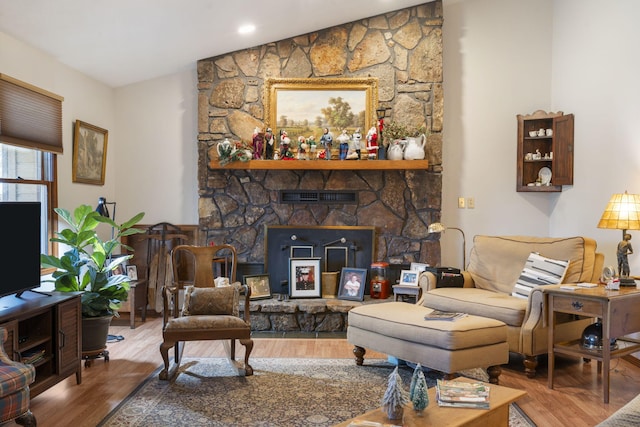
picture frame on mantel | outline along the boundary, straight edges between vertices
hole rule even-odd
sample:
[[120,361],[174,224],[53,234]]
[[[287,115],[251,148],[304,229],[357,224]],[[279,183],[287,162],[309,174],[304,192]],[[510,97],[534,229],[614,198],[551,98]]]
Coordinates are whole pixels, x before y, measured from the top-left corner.
[[76,119],[74,127],[73,154],[72,163],[72,182],[99,185],[104,185],[105,177],[107,145],[108,139],[108,130],[96,126]]
[[[367,134],[368,129],[376,124],[375,111],[378,105],[378,78],[372,77],[360,78],[270,78],[265,81],[264,88],[265,127],[273,129],[273,134],[277,139],[281,129],[286,131],[292,142],[297,142],[300,135],[306,138],[310,135],[314,135],[318,144],[324,127],[328,127],[336,138],[345,127],[351,135],[359,127],[363,136]],[[335,107],[337,100],[348,103],[353,117],[351,121],[338,124],[317,124],[318,118],[326,118],[325,112],[329,109]]]
[[321,298],[321,275],[320,262],[321,258],[317,257],[311,258],[290,258],[289,283],[289,296],[292,298]]

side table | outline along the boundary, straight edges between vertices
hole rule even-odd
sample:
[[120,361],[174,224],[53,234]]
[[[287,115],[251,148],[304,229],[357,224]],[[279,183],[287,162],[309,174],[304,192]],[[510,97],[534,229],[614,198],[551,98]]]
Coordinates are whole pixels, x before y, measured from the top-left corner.
[[[559,287],[545,289],[548,303],[548,387],[553,389],[554,358],[555,354],[561,354],[597,360],[602,372],[603,397],[604,403],[609,403],[609,391],[610,379],[609,372],[611,359],[620,357],[640,351],[640,340],[627,336],[640,331],[640,313],[637,308],[640,304],[640,289],[622,287],[618,290],[608,290],[602,285],[595,288],[578,288],[574,290],[564,290]],[[597,318],[601,319],[602,325],[602,349],[591,349],[583,347],[580,339],[567,342],[555,343],[556,314],[558,312]],[[616,339],[620,345],[612,349],[610,344],[610,339]]]
[[403,302],[407,298],[415,299],[415,303],[419,300],[422,294],[422,286],[404,285],[393,285],[394,301],[398,301],[400,298]]
[[129,283],[130,287],[128,295],[128,299],[130,307],[130,328],[135,330],[135,314],[137,309],[141,309],[141,317],[143,324],[146,320],[147,300],[148,284],[147,280],[136,280]]

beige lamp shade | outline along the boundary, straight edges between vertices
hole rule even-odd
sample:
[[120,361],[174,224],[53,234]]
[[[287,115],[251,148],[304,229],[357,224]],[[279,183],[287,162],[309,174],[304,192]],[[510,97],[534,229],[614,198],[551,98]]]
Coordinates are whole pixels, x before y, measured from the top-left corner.
[[631,230],[640,230],[640,195],[632,194],[628,194],[625,190],[625,194],[614,194],[611,198],[606,207],[598,224],[598,228],[608,229]]

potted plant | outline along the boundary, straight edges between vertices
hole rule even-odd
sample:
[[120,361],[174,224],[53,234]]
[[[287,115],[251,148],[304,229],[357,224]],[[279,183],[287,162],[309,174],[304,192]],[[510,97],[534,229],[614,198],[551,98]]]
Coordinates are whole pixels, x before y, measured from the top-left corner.
[[[117,316],[121,303],[127,300],[130,280],[128,276],[114,273],[115,269],[133,255],[112,258],[114,250],[122,246],[119,239],[124,236],[140,233],[144,231],[132,227],[143,218],[144,213],[140,213],[122,224],[118,225],[110,218],[104,217],[87,205],[81,205],[72,212],[56,207],[55,212],[69,225],[50,240],[67,246],[68,250],[59,256],[41,254],[41,266],[57,268],[52,274],[55,290],[62,292],[82,292],[81,300],[83,323],[83,352],[99,352],[106,348],[108,329],[113,316]],[[111,240],[103,241],[95,230],[100,223],[105,223],[113,227]],[[92,331],[97,323],[102,331],[99,335]]]

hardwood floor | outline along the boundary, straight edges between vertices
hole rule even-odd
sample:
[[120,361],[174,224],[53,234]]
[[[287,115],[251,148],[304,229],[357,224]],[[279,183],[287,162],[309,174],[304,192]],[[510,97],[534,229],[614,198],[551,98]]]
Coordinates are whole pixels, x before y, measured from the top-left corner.
[[[75,376],[71,377],[33,399],[31,407],[36,416],[40,427],[54,427],[69,426],[86,427],[95,426],[162,363],[158,348],[161,341],[161,318],[148,318],[144,324],[138,321],[136,329],[129,329],[127,318],[116,319],[110,330],[110,334],[121,335],[126,339],[108,345],[110,361],[95,360],[90,368],[83,367],[83,380],[81,385],[76,385]],[[555,390],[547,389],[546,364],[543,357],[538,370],[538,377],[532,380],[524,376],[520,358],[514,356],[512,361],[504,367],[500,380],[501,385],[526,390],[528,394],[517,402],[538,427],[568,425],[574,427],[593,426],[613,413],[640,392],[640,367],[619,359],[611,364],[611,398],[609,404],[603,404],[601,376],[596,373],[596,362],[588,363],[572,359],[558,359],[556,363]],[[352,358],[352,346],[344,339],[256,338],[252,358],[277,357],[338,358]],[[186,344],[185,356],[210,357],[220,357],[224,355],[223,345],[215,342],[199,342]],[[387,357],[381,353],[368,352],[365,357],[365,366],[367,358]]]

